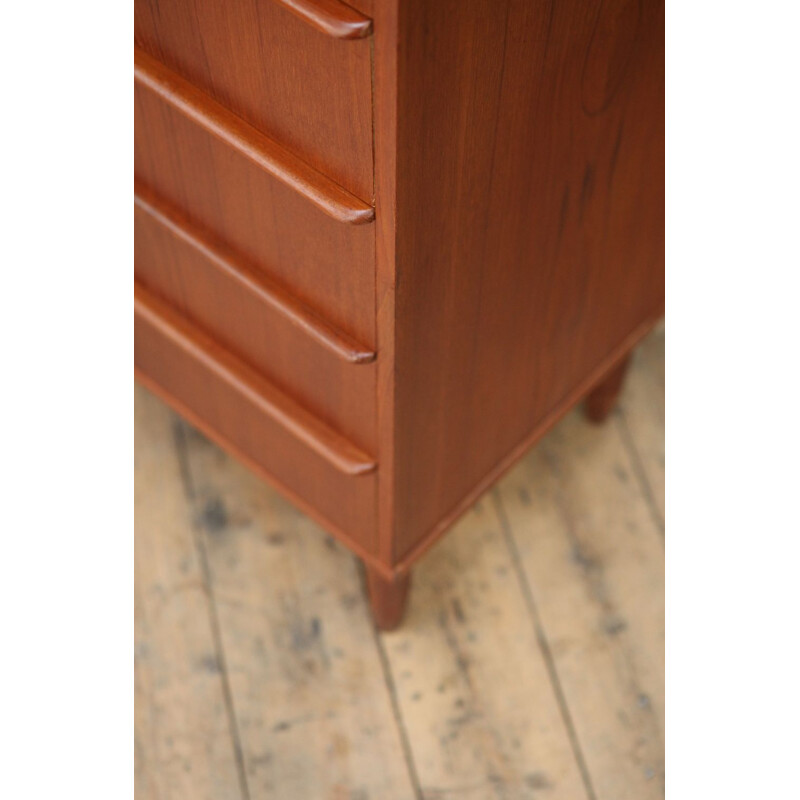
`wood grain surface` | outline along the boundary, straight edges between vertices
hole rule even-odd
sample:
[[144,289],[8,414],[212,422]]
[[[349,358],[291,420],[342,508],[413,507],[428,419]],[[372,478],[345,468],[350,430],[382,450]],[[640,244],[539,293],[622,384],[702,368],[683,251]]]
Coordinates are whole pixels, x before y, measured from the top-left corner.
[[308,24],[294,12],[316,6],[318,20],[323,9],[347,10],[344,4],[295,2],[292,10],[272,0],[220,2],[184,0],[134,0],[135,43],[148,54],[188,80],[225,107],[369,204],[373,196],[372,159],[372,107],[370,39],[344,40],[331,37]]
[[[643,323],[657,321],[663,306],[663,3],[607,0],[533,3],[522,0],[410,0],[399,4],[396,118],[382,116],[380,84],[376,96],[376,126],[396,124],[396,147],[378,134],[377,175],[383,174],[382,160],[396,161],[395,203],[378,195],[377,207],[395,207],[394,317],[382,320],[379,341],[393,341],[393,510],[390,522],[395,562],[435,528],[549,413],[563,405],[583,379]],[[383,13],[376,7],[376,46]]]

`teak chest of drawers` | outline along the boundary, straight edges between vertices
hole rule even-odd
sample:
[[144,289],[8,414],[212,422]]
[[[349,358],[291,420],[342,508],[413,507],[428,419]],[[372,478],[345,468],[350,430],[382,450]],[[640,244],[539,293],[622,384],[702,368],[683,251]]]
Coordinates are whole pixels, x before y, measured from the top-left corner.
[[400,621],[411,565],[467,507],[565,412],[588,395],[588,414],[600,421],[612,407],[630,350],[664,311],[664,8],[657,0],[351,0],[135,0],[135,274],[135,359],[137,376],[207,434],[280,489],[364,559],[376,622],[387,629]]

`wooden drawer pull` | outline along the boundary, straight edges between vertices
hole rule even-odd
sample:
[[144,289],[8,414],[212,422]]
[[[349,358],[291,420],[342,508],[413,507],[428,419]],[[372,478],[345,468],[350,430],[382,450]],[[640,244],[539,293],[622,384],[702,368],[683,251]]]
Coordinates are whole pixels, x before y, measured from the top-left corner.
[[139,284],[135,282],[135,314],[175,344],[190,358],[202,365],[237,393],[339,471],[352,476],[367,474],[377,469],[375,461],[343,436],[306,410],[260,375]]
[[322,318],[314,311],[239,258],[223,244],[207,233],[199,229],[175,209],[157,197],[147,188],[135,182],[135,204],[169,232],[195,249],[220,270],[277,312],[291,324],[299,328],[339,358],[353,364],[364,364],[374,362],[376,353]]
[[364,38],[370,35],[372,31],[372,20],[364,16],[352,8],[337,0],[275,0],[279,5],[283,6],[319,30],[333,37],[343,39],[357,39]]
[[373,207],[357,197],[279,145],[187,81],[138,48],[135,48],[135,80],[157,95],[164,101],[276,178],[308,199],[331,217],[345,223],[361,224],[373,221],[375,216]]

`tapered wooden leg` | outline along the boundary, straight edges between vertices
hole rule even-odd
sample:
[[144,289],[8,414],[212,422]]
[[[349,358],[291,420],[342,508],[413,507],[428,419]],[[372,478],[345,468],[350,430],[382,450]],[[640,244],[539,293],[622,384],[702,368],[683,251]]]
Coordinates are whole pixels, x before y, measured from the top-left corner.
[[585,401],[585,412],[588,419],[595,423],[601,423],[605,421],[613,409],[618,399],[630,360],[629,355],[616,367],[590,392]]
[[379,630],[386,631],[395,629],[401,622],[405,611],[410,579],[410,573],[405,573],[393,579],[389,579],[369,566],[365,565],[368,592],[374,621]]

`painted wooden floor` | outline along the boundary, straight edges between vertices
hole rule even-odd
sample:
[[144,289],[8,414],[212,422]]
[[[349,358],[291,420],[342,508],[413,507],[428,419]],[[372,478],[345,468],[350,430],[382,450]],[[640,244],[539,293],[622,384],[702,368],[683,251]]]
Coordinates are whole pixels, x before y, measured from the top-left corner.
[[200,435],[144,390],[137,387],[135,433],[136,548],[135,691],[136,800],[262,800],[388,800],[404,798],[646,800],[664,795],[664,335],[661,327],[637,351],[618,411],[604,427],[590,426],[578,410],[566,418],[455,526],[416,568],[407,619],[399,632],[378,635],[371,624],[358,561],[304,516]]

